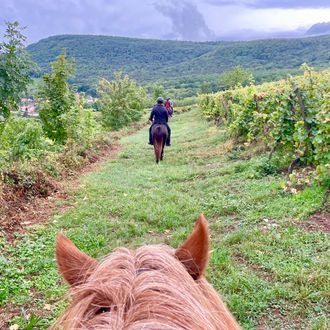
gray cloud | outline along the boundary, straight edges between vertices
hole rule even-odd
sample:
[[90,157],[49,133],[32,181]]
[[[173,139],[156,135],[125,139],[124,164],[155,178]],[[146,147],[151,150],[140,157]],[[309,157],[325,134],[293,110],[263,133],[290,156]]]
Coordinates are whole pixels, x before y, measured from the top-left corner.
[[171,20],[172,24],[173,33],[177,39],[186,40],[196,40],[201,41],[210,40],[214,39],[214,34],[208,27],[202,15],[199,11],[196,5],[189,2],[185,0],[179,2],[172,0],[162,4],[156,3],[154,5],[157,10],[163,15],[167,17]]
[[157,37],[161,34],[169,33],[168,29],[154,29],[157,24],[157,19],[155,14],[155,10],[151,3],[144,1],[138,4],[133,0],[0,0],[0,24],[2,25],[4,21],[9,21],[18,20],[22,25],[27,26],[26,32],[30,42],[36,41],[41,38],[57,34],[101,34],[125,36]]
[[[302,25],[301,21],[294,15],[290,17],[286,16],[286,22],[283,21],[283,17],[270,16],[268,21],[263,20],[254,9],[278,8],[285,9],[296,8],[298,13],[300,8],[320,8],[324,6],[329,8],[329,15],[325,14],[320,18],[311,10],[311,18],[308,24],[312,24],[321,21],[330,21],[330,0],[290,0],[284,1],[272,0],[138,0],[6,0],[0,0],[0,40],[3,33],[4,22],[18,20],[22,25],[27,27],[25,32],[30,43],[49,36],[59,34],[97,34],[136,37],[193,40],[211,40],[216,38],[213,31],[222,36],[224,30],[227,35],[231,31],[238,31],[245,28],[249,23],[244,15],[248,9],[250,15],[254,14],[255,20],[261,19],[264,24],[254,28],[260,32],[267,31],[267,27],[277,25],[281,27],[286,23],[292,30]],[[328,10],[319,9],[320,13]],[[308,14],[304,13],[307,20]]]
[[279,8],[283,9],[294,8],[329,8],[330,4],[329,0],[281,0],[223,0],[204,0],[205,3],[207,3],[219,6],[230,5],[234,5],[247,7],[254,8]]
[[206,24],[202,15],[198,10],[195,4],[187,1],[182,1],[177,4],[172,0],[168,0],[161,5],[159,1],[155,4],[150,0],[142,0],[138,2],[134,0],[0,0],[0,24],[7,20],[11,21],[18,20],[22,25],[27,26],[28,41],[33,42],[43,37],[58,34],[100,34],[124,36],[158,38],[167,37],[188,40],[209,40],[213,38],[213,34]]

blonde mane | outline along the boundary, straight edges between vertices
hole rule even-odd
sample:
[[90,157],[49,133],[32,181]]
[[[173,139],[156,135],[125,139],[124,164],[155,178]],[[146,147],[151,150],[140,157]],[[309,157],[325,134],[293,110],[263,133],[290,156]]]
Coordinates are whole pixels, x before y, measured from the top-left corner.
[[[142,246],[134,252],[124,248],[118,249],[100,262],[94,263],[91,258],[85,260],[84,265],[79,269],[74,269],[79,280],[75,286],[74,281],[70,276],[68,281],[72,286],[72,303],[51,329],[98,329],[128,330],[139,329],[190,329],[201,329],[205,330],[224,329],[240,329],[237,323],[215,291],[202,275],[195,279],[187,270],[187,262],[192,260],[179,261],[177,250],[161,245],[153,245],[149,246]],[[69,271],[65,274],[63,262],[59,261],[60,269],[64,276],[69,276]]]

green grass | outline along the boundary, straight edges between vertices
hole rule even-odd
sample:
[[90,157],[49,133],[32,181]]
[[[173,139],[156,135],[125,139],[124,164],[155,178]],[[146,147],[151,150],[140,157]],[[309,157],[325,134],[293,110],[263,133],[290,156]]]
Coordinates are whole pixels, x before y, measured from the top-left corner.
[[[259,325],[266,325],[265,329],[328,329],[330,325],[329,282],[329,235],[322,233],[305,232],[298,224],[320,207],[323,191],[315,185],[295,195],[283,192],[284,179],[279,176],[263,176],[258,174],[258,169],[263,161],[262,155],[247,160],[227,152],[228,139],[224,131],[211,127],[199,117],[196,110],[175,117],[171,123],[173,135],[172,147],[166,149],[164,162],[158,166],[154,164],[152,148],[147,145],[147,128],[121,140],[123,147],[118,159],[108,161],[97,171],[82,177],[80,187],[73,192],[70,200],[65,202],[72,207],[64,213],[54,214],[47,226],[36,227],[28,234],[18,236],[14,245],[8,245],[4,239],[0,239],[1,256],[0,261],[0,306],[18,311],[10,320],[0,313],[0,328],[6,328],[10,324],[19,324],[21,329],[38,329],[46,328],[66,305],[62,298],[67,289],[58,275],[54,258],[54,240],[57,232],[63,229],[79,248],[96,258],[110,253],[115,247],[124,246],[134,248],[142,244],[163,243],[176,247],[190,231],[199,213],[203,212],[209,220],[211,233],[212,251],[207,277],[222,296],[244,329],[255,329]],[[25,314],[35,314],[39,317],[29,322]]]

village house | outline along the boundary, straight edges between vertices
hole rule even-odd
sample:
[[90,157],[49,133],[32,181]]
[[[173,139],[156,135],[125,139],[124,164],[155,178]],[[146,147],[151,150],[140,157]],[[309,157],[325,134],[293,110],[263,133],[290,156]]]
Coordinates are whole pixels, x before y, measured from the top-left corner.
[[19,112],[25,116],[30,117],[37,117],[38,115],[37,110],[36,112],[37,105],[36,101],[34,99],[30,98],[22,98],[20,103]]

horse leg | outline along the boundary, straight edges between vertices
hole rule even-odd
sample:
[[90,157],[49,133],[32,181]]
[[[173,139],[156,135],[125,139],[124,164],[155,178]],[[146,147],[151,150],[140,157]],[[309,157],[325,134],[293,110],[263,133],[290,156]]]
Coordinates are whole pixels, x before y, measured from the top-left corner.
[[162,162],[163,158],[164,152],[164,147],[165,143],[163,141],[162,146],[160,159]]
[[156,147],[158,147],[157,150],[156,160],[156,164],[158,164],[160,160],[160,157],[159,146]]
[[161,160],[163,160],[163,158],[165,146],[167,139],[167,135],[165,135],[163,139],[162,146],[161,156]]
[[158,165],[159,160],[158,159],[158,143],[155,142],[157,141],[153,141],[154,145],[154,148],[155,160]]
[[161,146],[163,145],[163,140],[159,141],[154,141],[154,146],[156,162],[158,164],[161,159],[162,150]]

